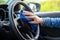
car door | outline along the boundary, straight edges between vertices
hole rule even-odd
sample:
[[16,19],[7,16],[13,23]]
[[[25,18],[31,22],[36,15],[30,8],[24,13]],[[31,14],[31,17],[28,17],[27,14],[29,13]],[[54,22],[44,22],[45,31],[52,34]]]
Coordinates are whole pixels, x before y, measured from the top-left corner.
[[[44,18],[48,17],[53,18],[60,18],[60,8],[59,10],[60,7],[59,6],[60,2],[59,4],[60,1],[58,0],[48,0],[50,1],[46,0],[41,0],[40,3],[41,4],[40,8],[41,6],[40,11],[36,12],[35,10],[34,13],[38,16]],[[45,25],[41,26],[40,25],[41,33],[40,35],[44,37],[42,38],[45,38],[49,40],[60,40],[60,28],[54,28],[56,27],[52,28],[48,26],[43,26]],[[39,2],[38,0],[37,2]],[[34,2],[35,2],[35,1],[34,0]]]
[[[41,31],[41,35],[48,39],[53,39],[51,40],[55,39],[53,40],[57,39],[55,40],[59,39],[60,40],[60,28],[53,28],[46,26],[42,26],[40,27]],[[39,16],[39,17],[46,18],[46,17],[55,18],[60,17],[60,12],[40,12],[35,14]],[[40,13],[42,14],[39,14]]]

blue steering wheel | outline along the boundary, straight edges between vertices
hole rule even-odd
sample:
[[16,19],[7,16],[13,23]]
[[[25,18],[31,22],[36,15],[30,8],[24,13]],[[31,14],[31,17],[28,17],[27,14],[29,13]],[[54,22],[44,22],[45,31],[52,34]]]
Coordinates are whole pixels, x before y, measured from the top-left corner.
[[[8,8],[9,8],[9,18],[11,26],[12,31],[15,33],[18,38],[24,40],[22,39],[27,40],[37,40],[40,34],[39,24],[29,24],[28,22],[32,20],[32,19],[25,18],[24,14],[23,16],[23,11],[22,9],[19,13],[20,17],[15,15],[18,15],[16,14],[15,14],[14,10],[15,6],[19,4],[22,5],[27,9],[29,10],[26,10],[32,12],[32,11],[25,3],[20,1],[21,0],[16,0],[12,2],[11,3]],[[36,35],[33,34],[34,32],[35,34]],[[22,23],[22,27],[21,25]],[[36,33],[35,31],[36,29]],[[18,20],[19,20],[19,21],[18,22]],[[32,28],[33,29],[31,29],[31,28]],[[32,30],[32,33],[31,31]]]

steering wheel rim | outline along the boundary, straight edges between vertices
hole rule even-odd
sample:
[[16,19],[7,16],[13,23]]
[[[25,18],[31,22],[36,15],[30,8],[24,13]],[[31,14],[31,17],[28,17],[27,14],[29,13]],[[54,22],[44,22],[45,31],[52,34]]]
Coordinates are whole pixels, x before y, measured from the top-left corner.
[[[13,10],[15,5],[18,3],[28,8],[31,13],[33,11],[24,3],[19,0],[16,0],[14,1],[10,4],[8,8],[9,8],[9,20],[11,25],[12,31],[16,34],[19,39],[23,38],[24,40],[29,40],[23,37],[23,35],[22,35],[17,27],[16,22],[18,24],[16,20],[15,21],[13,16],[14,14]],[[38,39],[40,33],[38,32],[40,32],[39,25],[38,25],[37,29],[37,33],[35,37],[28,39],[30,40],[34,40]]]

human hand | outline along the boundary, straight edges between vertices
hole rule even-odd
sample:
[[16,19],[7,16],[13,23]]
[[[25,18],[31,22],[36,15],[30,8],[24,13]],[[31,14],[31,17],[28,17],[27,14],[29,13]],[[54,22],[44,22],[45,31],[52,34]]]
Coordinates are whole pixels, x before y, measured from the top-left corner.
[[32,18],[34,20],[29,22],[29,23],[34,24],[40,24],[38,23],[42,24],[43,23],[43,19],[34,14],[35,13],[29,12],[25,12],[24,14],[26,18]]

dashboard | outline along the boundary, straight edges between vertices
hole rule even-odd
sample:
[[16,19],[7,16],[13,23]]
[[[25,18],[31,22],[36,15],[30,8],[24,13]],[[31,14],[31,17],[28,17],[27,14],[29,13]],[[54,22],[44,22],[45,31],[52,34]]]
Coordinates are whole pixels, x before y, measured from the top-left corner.
[[0,21],[4,21],[4,20],[8,19],[8,10],[7,6],[9,5],[2,4],[4,5],[0,5]]
[[[15,36],[11,31],[9,19],[8,12],[8,5],[4,4],[2,4],[4,5],[0,4],[0,39],[5,40],[13,40],[11,39],[15,40]],[[9,23],[9,27],[8,25]]]

